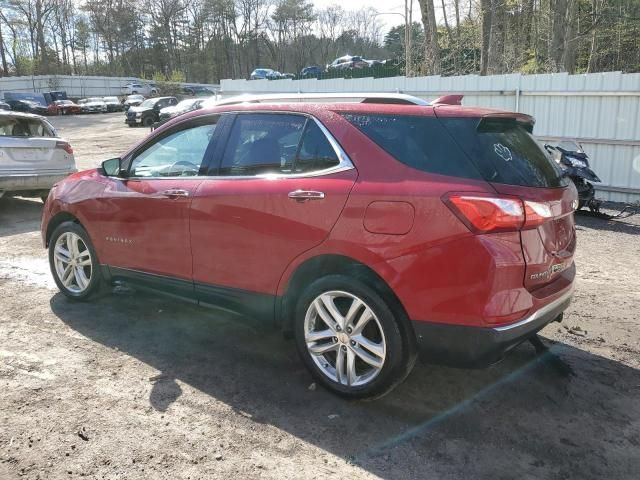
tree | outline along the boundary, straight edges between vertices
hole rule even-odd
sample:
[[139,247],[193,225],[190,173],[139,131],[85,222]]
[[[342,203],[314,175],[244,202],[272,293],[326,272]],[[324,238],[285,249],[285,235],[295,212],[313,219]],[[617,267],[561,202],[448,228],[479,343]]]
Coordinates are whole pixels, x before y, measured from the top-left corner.
[[425,52],[424,67],[428,75],[435,75],[439,74],[441,70],[440,65],[440,50],[438,42],[438,33],[435,15],[435,9],[433,0],[418,0],[421,10],[425,39]]

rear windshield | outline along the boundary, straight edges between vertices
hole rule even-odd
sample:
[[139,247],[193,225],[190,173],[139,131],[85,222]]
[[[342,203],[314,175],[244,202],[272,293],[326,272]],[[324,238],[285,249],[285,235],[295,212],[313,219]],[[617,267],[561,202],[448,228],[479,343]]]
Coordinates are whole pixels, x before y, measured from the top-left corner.
[[344,114],[346,119],[397,160],[413,168],[430,173],[474,179],[481,180],[482,178],[478,170],[447,132],[437,117],[357,114]]
[[442,118],[442,122],[460,146],[474,162],[480,171],[483,178],[490,182],[533,187],[561,187],[567,185],[568,180],[562,176],[560,168],[549,156],[529,132],[521,125],[513,119],[499,118]]
[[20,118],[6,116],[0,116],[0,136],[27,137],[54,137],[55,133],[51,127],[44,122],[38,119]]

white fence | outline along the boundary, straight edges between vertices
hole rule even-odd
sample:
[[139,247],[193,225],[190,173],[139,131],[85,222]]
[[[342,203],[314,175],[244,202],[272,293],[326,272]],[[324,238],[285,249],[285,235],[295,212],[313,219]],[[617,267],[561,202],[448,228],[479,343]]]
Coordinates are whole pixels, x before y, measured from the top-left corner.
[[[131,77],[74,76],[70,75],[44,75],[40,76],[0,77],[0,98],[4,92],[30,92],[65,91],[69,97],[82,97],[97,96],[120,95],[122,87],[126,84],[132,82],[146,83],[150,81]],[[219,90],[219,85],[186,83],[184,85],[201,85],[215,90]]]
[[221,80],[221,94],[225,97],[242,93],[315,92],[401,92],[429,99],[448,93],[460,93],[465,95],[463,104],[496,108],[527,113],[536,117],[535,135],[544,140],[575,139],[581,143],[591,159],[592,167],[602,180],[602,184],[597,185],[599,198],[613,201],[628,202],[640,202],[640,74],[623,74],[617,72],[579,75],[557,74],[527,75],[514,74],[482,77],[474,75],[454,77],[407,77],[316,80],[287,80],[271,81]]

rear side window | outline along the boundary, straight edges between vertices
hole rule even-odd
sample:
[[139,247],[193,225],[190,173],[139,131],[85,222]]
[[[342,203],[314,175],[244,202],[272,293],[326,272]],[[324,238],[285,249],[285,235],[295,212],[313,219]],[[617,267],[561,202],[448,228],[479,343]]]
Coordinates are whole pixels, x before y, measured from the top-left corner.
[[436,117],[345,114],[346,119],[397,160],[413,168],[430,173],[474,179],[482,179],[478,170],[454,141]]
[[324,170],[339,165],[339,160],[335,151],[322,131],[315,121],[309,120],[305,129],[295,162],[293,169],[294,173],[305,173]]
[[236,118],[227,144],[220,169],[219,175],[244,176],[267,174],[291,173],[305,123],[307,118],[298,115],[280,114],[239,114]]
[[504,184],[537,187],[559,187],[567,185],[568,180],[562,176],[560,168],[546,153],[530,133],[513,119],[497,118],[443,118],[442,122],[461,147],[476,164],[482,175],[487,181]]

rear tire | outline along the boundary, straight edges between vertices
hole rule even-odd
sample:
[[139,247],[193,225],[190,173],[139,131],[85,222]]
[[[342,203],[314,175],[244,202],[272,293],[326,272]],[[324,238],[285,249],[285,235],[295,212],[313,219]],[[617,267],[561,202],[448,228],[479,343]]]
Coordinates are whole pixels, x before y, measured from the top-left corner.
[[52,274],[58,287],[63,294],[72,300],[81,301],[86,300],[99,291],[102,281],[99,260],[88,234],[82,226],[74,222],[68,221],[61,224],[53,231],[49,244],[49,261]]
[[400,324],[402,320],[394,311],[392,304],[373,288],[359,279],[343,275],[331,275],[316,280],[304,290],[298,299],[295,311],[294,328],[296,344],[301,359],[316,381],[338,395],[348,399],[375,399],[387,394],[409,374],[415,362],[414,343],[406,341]]

